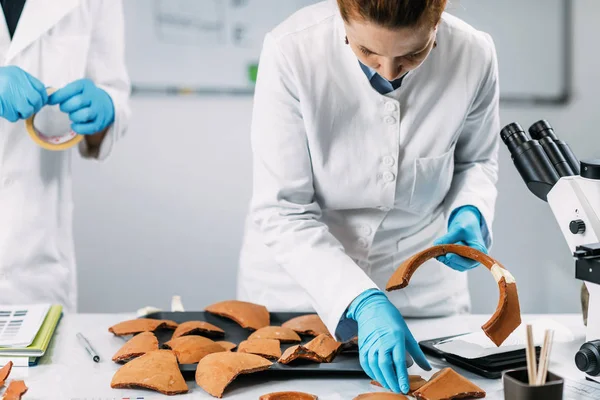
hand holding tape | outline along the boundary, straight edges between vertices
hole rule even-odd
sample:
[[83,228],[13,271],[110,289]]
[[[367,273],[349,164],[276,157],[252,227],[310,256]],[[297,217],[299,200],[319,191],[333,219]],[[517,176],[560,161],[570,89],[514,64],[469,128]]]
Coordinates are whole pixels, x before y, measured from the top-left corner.
[[11,122],[16,122],[21,119],[26,119],[36,113],[47,103],[48,99],[44,85],[37,79],[22,69],[16,66],[0,67],[0,116]]
[[[37,113],[30,116],[25,122],[27,131],[34,142],[44,149],[55,151],[66,150],[78,144],[84,137],[76,133],[71,129],[71,121],[68,114],[62,112],[58,106],[53,106],[49,105],[44,107]],[[57,90],[50,87],[47,91],[49,96]]]

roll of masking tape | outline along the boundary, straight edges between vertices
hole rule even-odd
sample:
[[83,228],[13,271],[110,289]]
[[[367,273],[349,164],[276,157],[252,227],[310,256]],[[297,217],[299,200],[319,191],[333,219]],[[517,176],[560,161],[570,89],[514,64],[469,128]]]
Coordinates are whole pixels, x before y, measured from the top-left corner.
[[[60,151],[68,149],[76,145],[83,140],[84,137],[72,131],[71,124],[68,114],[61,112],[59,106],[52,106],[48,105],[43,107],[39,112],[33,115],[25,121],[26,128],[32,140],[41,147],[47,150],[56,151]],[[47,90],[48,96],[57,90],[55,88],[49,88]]]

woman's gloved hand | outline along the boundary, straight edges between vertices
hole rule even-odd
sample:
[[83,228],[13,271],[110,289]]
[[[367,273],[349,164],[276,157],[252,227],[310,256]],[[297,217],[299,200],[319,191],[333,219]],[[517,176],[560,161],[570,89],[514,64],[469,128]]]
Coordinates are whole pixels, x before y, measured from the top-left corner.
[[[487,254],[487,248],[484,241],[481,228],[481,215],[478,209],[473,206],[464,206],[455,210],[450,216],[448,230],[447,234],[434,241],[434,245],[449,244],[458,244],[468,246]],[[472,269],[478,266],[478,262],[460,256],[455,254],[447,254],[436,259],[457,271],[464,271]]]
[[398,309],[390,302],[385,294],[378,290],[371,289],[366,291],[354,300],[349,307],[346,316],[356,321],[358,325],[358,339],[360,363],[364,371],[373,379],[377,381],[385,387],[397,393],[401,392],[405,394],[409,391],[409,380],[406,365],[406,350],[410,354],[417,364],[425,370],[432,370],[430,365],[415,339],[412,335]]
[[16,66],[0,67],[0,117],[4,118],[11,122],[15,122],[21,119],[27,119],[40,110],[47,102],[48,98],[45,86],[38,79]]

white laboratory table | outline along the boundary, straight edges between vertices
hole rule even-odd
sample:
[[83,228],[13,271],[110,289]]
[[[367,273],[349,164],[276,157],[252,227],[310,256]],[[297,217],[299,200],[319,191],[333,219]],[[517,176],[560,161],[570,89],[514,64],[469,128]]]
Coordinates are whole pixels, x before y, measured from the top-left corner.
[[[70,314],[63,317],[47,354],[36,367],[24,367],[14,368],[9,379],[24,379],[29,389],[23,400],[51,399],[62,400],[154,399],[212,399],[193,380],[187,382],[190,389],[188,395],[166,396],[148,390],[128,389],[119,390],[110,388],[111,378],[119,366],[111,361],[112,356],[125,341],[108,332],[108,327],[123,320],[134,318],[134,314]],[[293,390],[304,391],[318,395],[320,400],[351,400],[358,394],[381,390],[371,385],[367,376],[333,377],[294,379],[270,378],[266,375],[253,377],[249,375],[241,382],[234,382],[225,393],[224,399],[258,399],[260,395],[271,392]],[[550,370],[568,379],[582,381],[582,376],[574,365],[573,356],[584,340],[584,328],[581,315],[543,315],[552,318],[570,328],[576,337],[575,341],[565,344],[555,344],[553,348]],[[490,317],[483,315],[469,315],[434,319],[407,319],[412,332],[418,340],[434,338],[477,330]],[[503,399],[502,381],[485,379],[456,368],[460,372],[488,392],[487,399]],[[95,364],[76,339],[77,331],[84,334],[101,357],[101,361]],[[445,365],[434,358],[430,358],[434,371],[425,373],[416,366],[411,367],[409,371],[427,377]],[[583,397],[565,395],[565,399],[600,399],[600,384],[596,393]],[[523,316],[523,321],[532,320],[540,316]],[[588,389],[595,393],[595,385]]]

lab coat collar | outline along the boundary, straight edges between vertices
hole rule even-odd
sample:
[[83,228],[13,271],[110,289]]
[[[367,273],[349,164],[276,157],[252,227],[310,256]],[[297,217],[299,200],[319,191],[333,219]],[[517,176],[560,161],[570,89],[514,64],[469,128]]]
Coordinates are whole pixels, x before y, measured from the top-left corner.
[[5,61],[7,63],[52,27],[79,4],[81,0],[27,0],[24,7],[8,52]]

